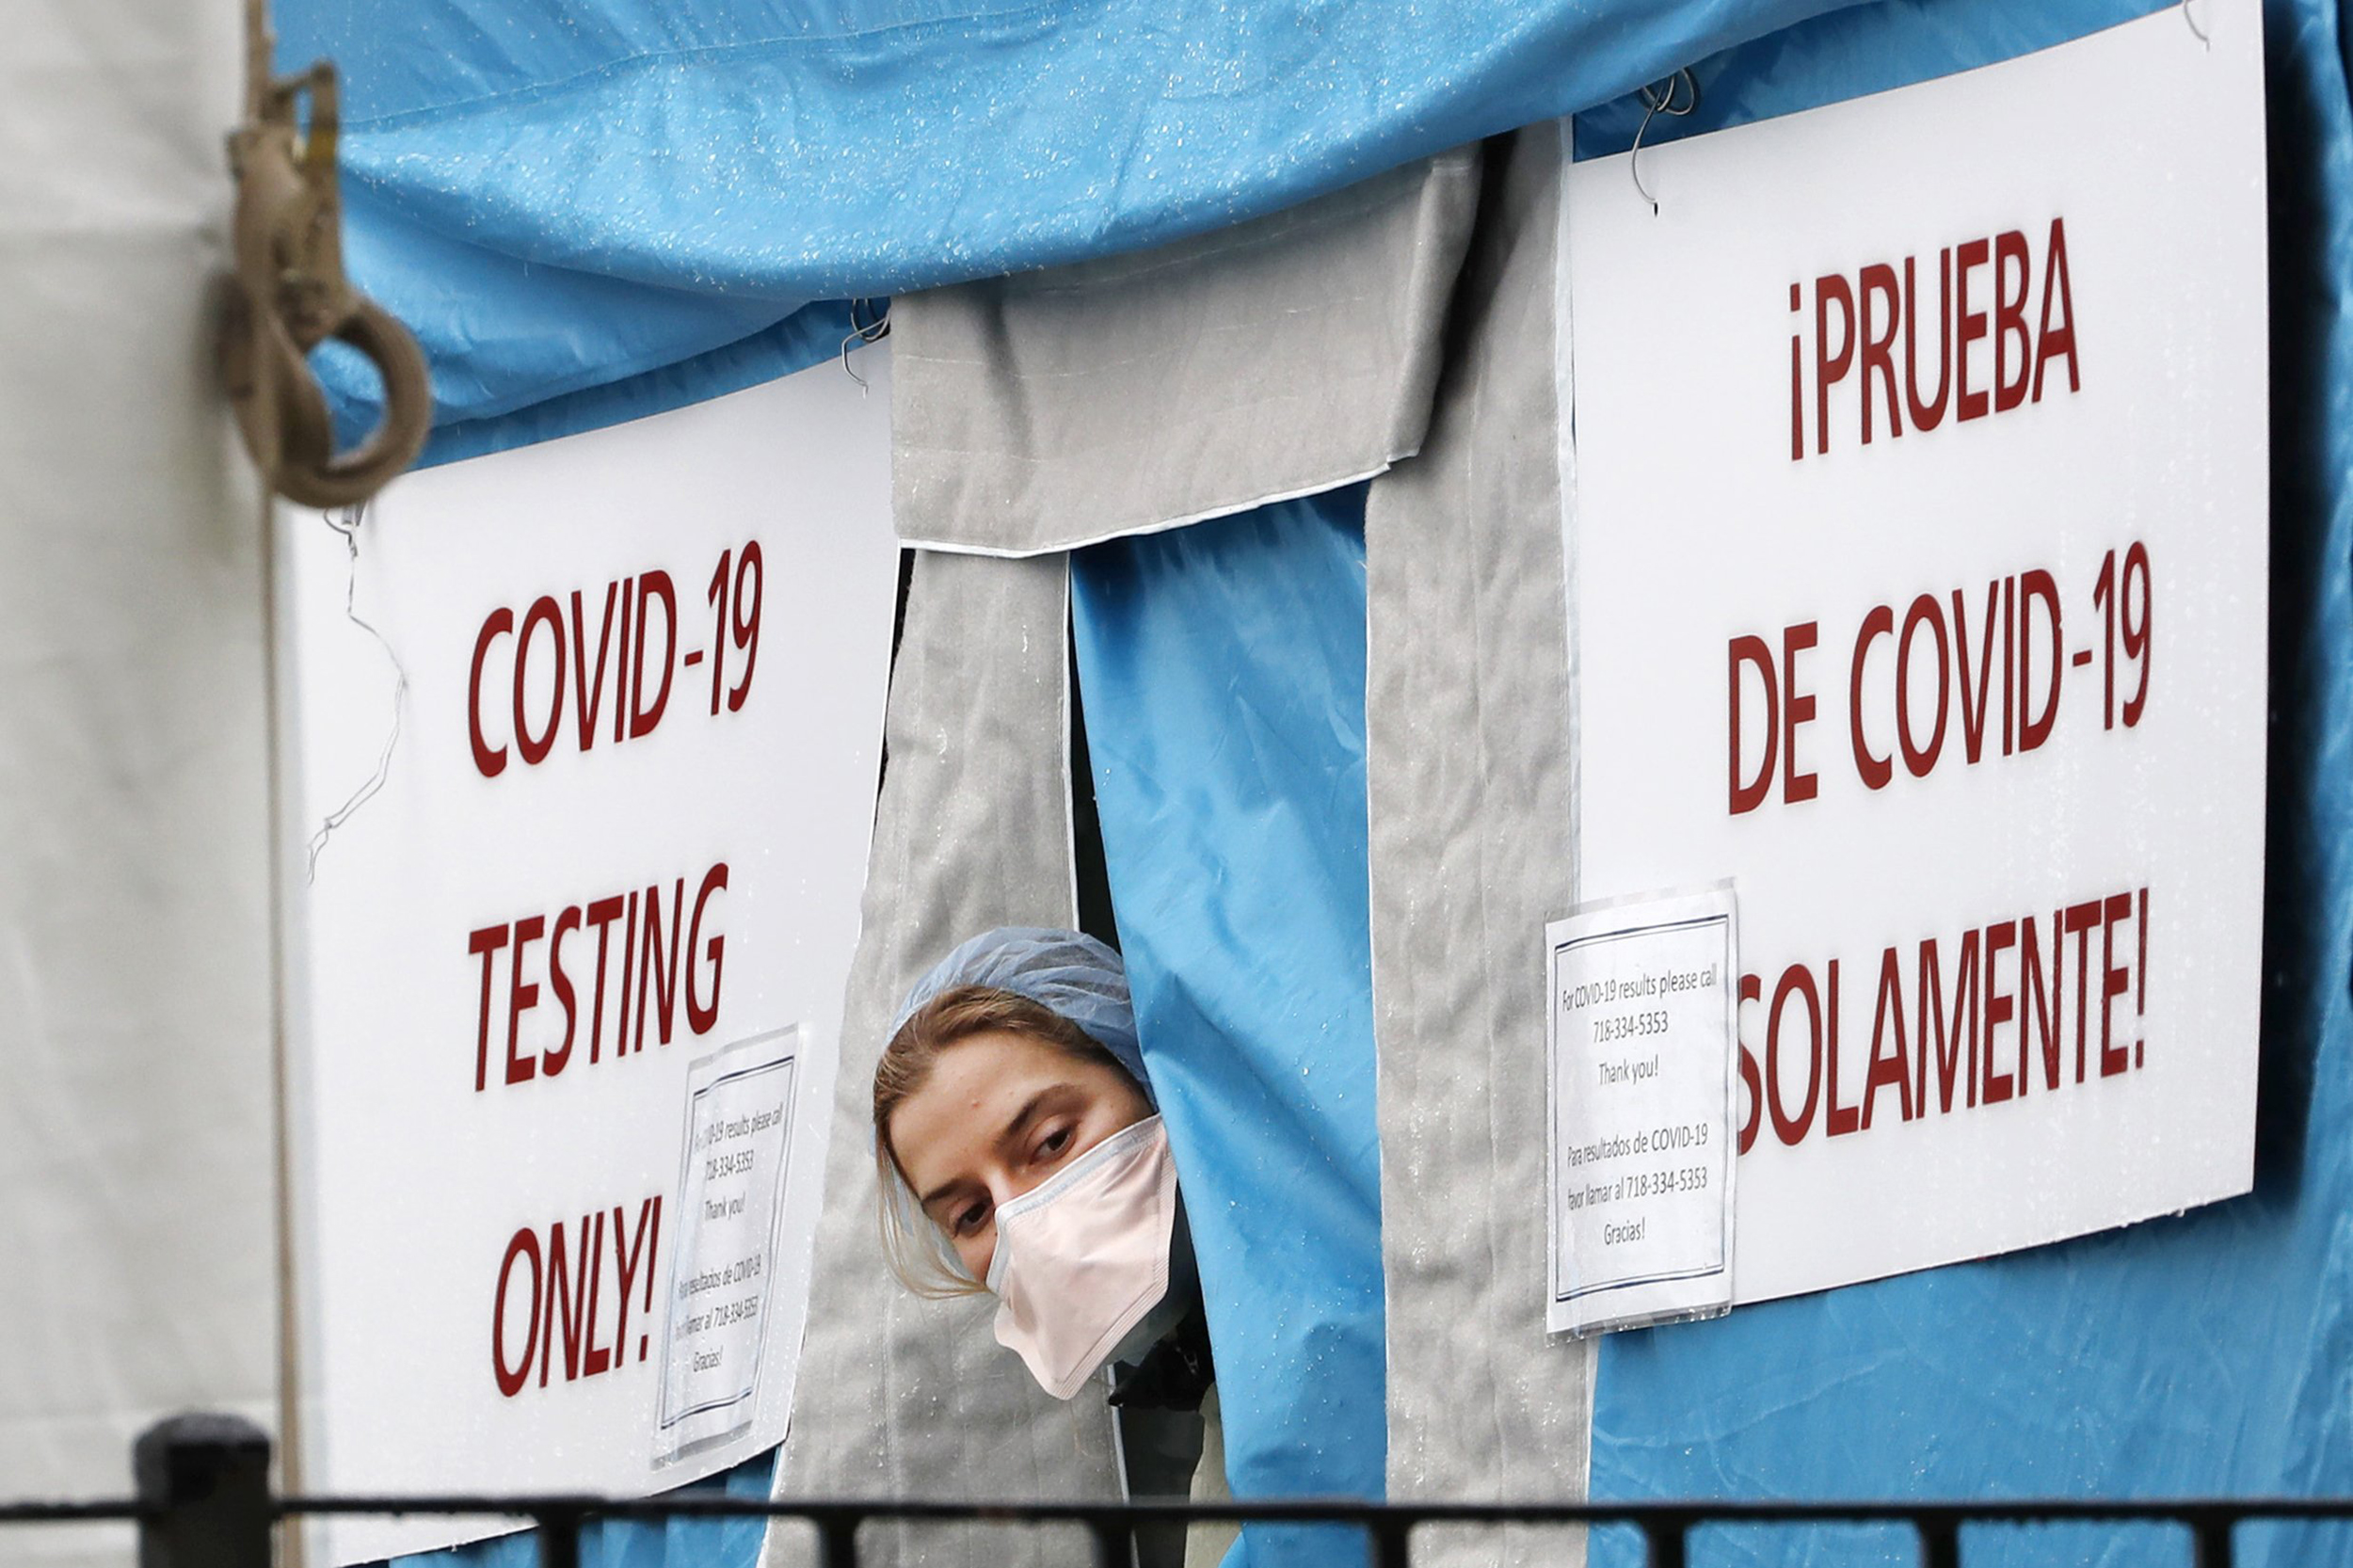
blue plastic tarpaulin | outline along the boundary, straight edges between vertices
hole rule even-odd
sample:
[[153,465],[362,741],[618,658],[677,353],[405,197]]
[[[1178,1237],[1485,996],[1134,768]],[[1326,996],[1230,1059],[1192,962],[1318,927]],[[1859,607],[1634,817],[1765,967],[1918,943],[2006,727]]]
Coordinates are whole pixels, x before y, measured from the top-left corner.
[[[1074,558],[1073,613],[1081,695],[1109,878],[1146,1062],[1170,1134],[1200,1267],[1224,1419],[1227,1476],[1237,1496],[1382,1496],[1387,1445],[1365,791],[1362,486],[1177,531],[1099,546]],[[1227,1563],[1358,1568],[1365,1546],[1357,1530],[1252,1529]]]
[[[730,1519],[684,1519],[664,1522],[609,1519],[592,1520],[581,1528],[581,1568],[749,1568],[759,1558],[768,1521],[754,1517]],[[454,1548],[417,1554],[395,1560],[404,1568],[541,1568],[541,1544],[536,1531],[525,1531]],[[776,1454],[771,1450],[677,1492],[680,1496],[717,1493],[733,1498],[764,1500],[770,1496]]]
[[[1147,247],[1271,212],[1449,147],[1615,98],[1687,61],[1821,12],[1842,0],[1536,0],[1512,7],[1303,0],[1241,8],[1218,0],[1081,0],[1048,6],[984,0],[428,0],[390,8],[359,0],[278,0],[279,60],[289,70],[328,56],[341,67],[348,263],[358,282],[417,331],[433,369],[437,425],[472,427],[437,441],[432,456],[456,456],[647,412],[800,367],[839,344],[841,307],[771,337],[811,302],[849,300]],[[346,431],[374,423],[381,397],[370,372],[339,356],[322,370]],[[562,397],[514,430],[499,424]]]

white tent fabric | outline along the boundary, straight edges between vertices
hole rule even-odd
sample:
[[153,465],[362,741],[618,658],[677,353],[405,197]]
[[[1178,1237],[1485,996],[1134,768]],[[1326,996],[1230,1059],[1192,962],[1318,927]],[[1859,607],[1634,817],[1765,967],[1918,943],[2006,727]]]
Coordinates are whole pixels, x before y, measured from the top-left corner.
[[[1593,1346],[1546,1342],[1543,1291],[1546,1256],[1543,924],[1569,909],[1571,761],[1561,528],[1560,413],[1553,375],[1560,143],[1557,126],[1540,125],[1511,137],[1457,294],[1449,360],[1421,456],[1373,485],[1367,505],[1368,608],[1367,743],[1376,1040],[1379,1053],[1385,1272],[1388,1316],[1389,1493],[1400,1499],[1574,1501],[1585,1495]],[[1582,1543],[1524,1531],[1505,1540],[1432,1530],[1417,1548],[1431,1563],[1576,1563]]]
[[[886,1269],[877,1239],[871,1113],[872,1072],[889,1019],[909,984],[962,938],[997,924],[1070,927],[1076,919],[1067,756],[1067,559],[1060,553],[1014,563],[926,552],[916,555],[886,724],[886,765],[849,993],[809,1316],[790,1433],[776,1475],[777,1496],[919,1498],[1104,1498],[1119,1495],[1111,1414],[1097,1397],[1053,1401],[989,1333],[993,1298],[934,1303],[912,1296]],[[1077,1538],[1049,1531],[875,1527],[862,1533],[863,1563],[981,1568],[1064,1562],[1083,1549]],[[805,1526],[772,1529],[764,1560],[773,1568],[815,1561],[815,1541]]]
[[1286,212],[1151,250],[902,296],[894,302],[894,514],[903,540],[927,547],[1016,556],[1178,525],[1337,487],[1382,472],[1419,448],[1438,372],[1444,314],[1479,198],[1480,151],[1469,147],[1378,176]]
[[[278,1387],[264,511],[231,440],[214,370],[206,287],[225,264],[226,174],[221,145],[239,101],[238,8],[227,0],[130,0],[96,8],[72,0],[11,6],[0,66],[0,1488],[11,1496],[122,1496],[134,1434],[159,1416],[195,1405],[272,1421]],[[4,1551],[10,1561],[122,1560],[120,1531],[12,1531]]]

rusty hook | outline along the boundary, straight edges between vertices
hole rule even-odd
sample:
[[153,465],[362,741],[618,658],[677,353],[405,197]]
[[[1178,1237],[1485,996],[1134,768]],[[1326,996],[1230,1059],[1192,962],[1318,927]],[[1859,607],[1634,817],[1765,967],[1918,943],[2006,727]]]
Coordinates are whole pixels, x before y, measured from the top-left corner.
[[[351,286],[344,271],[340,245],[341,215],[335,152],[338,121],[335,69],[323,60],[300,75],[269,81],[255,91],[247,121],[230,136],[230,157],[238,186],[232,230],[236,261],[223,343],[224,377],[248,453],[279,494],[321,509],[362,502],[414,461],[431,424],[430,385],[422,353],[404,326]],[[378,424],[357,447],[338,453],[326,400],[306,359],[311,350],[330,338],[355,348],[374,364],[384,384],[384,413]],[[308,127],[297,121],[307,98]]]

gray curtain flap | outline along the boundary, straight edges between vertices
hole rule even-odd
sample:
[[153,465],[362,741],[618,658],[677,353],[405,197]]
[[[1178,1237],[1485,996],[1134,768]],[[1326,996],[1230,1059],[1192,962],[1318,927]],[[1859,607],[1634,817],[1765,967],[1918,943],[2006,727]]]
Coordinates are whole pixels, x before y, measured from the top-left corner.
[[[1389,1492],[1397,1499],[1576,1500],[1585,1494],[1592,1347],[1545,1338],[1546,1173],[1543,924],[1570,906],[1570,770],[1554,274],[1561,163],[1558,127],[1540,124],[1498,148],[1464,277],[1428,439],[1417,459],[1373,483],[1368,499],[1368,744],[1373,954],[1388,1337]],[[1417,1540],[1418,1563],[1576,1563],[1583,1543],[1564,1532],[1432,1531]]]
[[936,549],[1020,556],[1194,521],[1366,478],[1419,448],[1435,382],[1445,312],[1477,206],[1479,153],[1473,147],[1405,167],[1295,208],[1158,249],[900,296],[893,303],[894,515],[904,541]]
[[[1062,554],[1016,562],[926,553],[917,555],[886,720],[887,763],[848,996],[809,1315],[789,1436],[776,1473],[777,1496],[913,1498],[1106,1498],[1120,1495],[1110,1414],[1090,1393],[1066,1403],[1049,1399],[991,1335],[992,1297],[940,1303],[914,1297],[886,1269],[878,1240],[871,1120],[872,1078],[885,1026],[910,983],[961,938],[995,924],[1072,925],[1075,919],[1067,769],[1067,561]],[[1076,1536],[1032,1529],[870,1526],[861,1535],[862,1564],[977,1568],[1068,1562],[1083,1552]],[[763,1560],[773,1568],[817,1561],[813,1532],[799,1524],[773,1528]]]

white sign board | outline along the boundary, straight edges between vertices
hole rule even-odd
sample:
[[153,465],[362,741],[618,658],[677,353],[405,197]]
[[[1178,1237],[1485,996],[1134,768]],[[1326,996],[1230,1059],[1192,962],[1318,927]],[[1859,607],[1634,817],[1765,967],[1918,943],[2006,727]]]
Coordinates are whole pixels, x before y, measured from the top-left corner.
[[1737,908],[1731,887],[1702,891],[1605,901],[1548,925],[1551,1191],[1549,1332],[1577,1335],[1721,1314],[1730,1304],[1732,1269],[1735,980],[1737,970]]
[[[291,858],[287,892],[300,1484],[311,1492],[653,1492],[731,1464],[782,1437],[800,1343],[843,994],[856,936],[877,772],[898,562],[888,514],[888,402],[825,366],[696,408],[402,478],[365,515],[353,558],[326,518],[289,519],[280,576]],[[342,1564],[513,1528],[505,1520],[335,1520],[312,1541],[323,1561]]]
[[2247,1192],[2251,1182],[2264,855],[2267,500],[2265,202],[2261,16],[2253,0],[2199,0],[2202,42],[2177,8],[2008,64],[1641,152],[1642,199],[1622,157],[1579,164],[1567,176],[1561,240],[1572,316],[1560,371],[1576,423],[1564,536],[1570,584],[1578,897],[1589,900],[1733,877],[1741,896],[1737,1302],[1768,1299],[2045,1242]]

